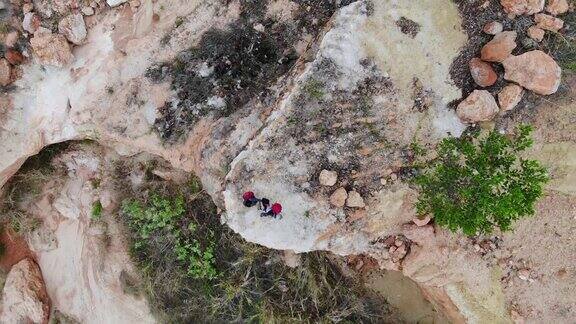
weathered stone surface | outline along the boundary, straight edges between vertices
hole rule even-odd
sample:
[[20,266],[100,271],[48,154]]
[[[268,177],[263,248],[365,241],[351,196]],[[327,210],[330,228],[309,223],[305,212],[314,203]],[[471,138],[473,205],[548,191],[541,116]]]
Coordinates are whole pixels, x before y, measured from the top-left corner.
[[467,98],[458,105],[457,112],[458,117],[464,122],[469,123],[473,123],[492,120],[495,117],[499,110],[498,106],[493,96],[487,90],[474,90]]
[[39,267],[30,259],[24,259],[12,267],[8,274],[4,288],[2,292],[2,304],[0,312],[0,323],[44,323],[48,321],[49,311],[48,299]]
[[495,35],[502,32],[503,30],[503,26],[500,22],[496,21],[494,21],[487,23],[483,28],[483,32],[487,34],[494,35]]
[[469,62],[470,72],[472,77],[477,84],[482,87],[492,86],[497,80],[498,77],[494,70],[490,64],[483,61],[478,58],[474,58]]
[[498,94],[498,102],[500,107],[502,111],[507,111],[511,110],[516,107],[521,100],[524,93],[524,89],[522,87],[515,84],[509,84],[502,89]]
[[552,57],[539,50],[535,50],[516,56],[510,57],[503,62],[505,73],[504,78],[519,84],[523,87],[542,95],[548,95],[556,92],[560,84],[561,78],[561,69]]
[[348,194],[345,188],[341,187],[336,190],[330,197],[330,203],[334,206],[339,207],[343,207],[345,204],[347,197],[348,199]]
[[333,171],[326,170],[322,170],[320,173],[319,177],[319,181],[321,185],[326,186],[332,186],[337,183],[338,176],[337,172]]
[[557,15],[565,13],[569,10],[569,5],[567,0],[548,0],[548,3],[546,7],[546,11],[553,15]]
[[508,57],[509,57],[516,46],[516,42],[515,41],[517,33],[514,31],[506,31],[496,35],[496,36],[481,49],[481,59],[485,61],[494,62],[501,62]]
[[5,86],[6,86],[11,83],[11,67],[8,61],[7,60],[2,58],[1,60],[0,58],[0,85]]
[[84,20],[82,14],[78,13],[74,13],[69,15],[61,20],[58,25],[58,29],[60,34],[64,35],[69,41],[77,45],[82,44],[87,35],[87,32]]
[[543,39],[545,35],[545,31],[542,29],[536,26],[532,26],[528,28],[527,33],[530,38],[538,42],[541,42]]
[[69,45],[64,36],[57,34],[42,34],[40,35],[36,34],[30,41],[30,43],[36,58],[41,65],[51,65],[59,67],[65,66],[71,62],[73,58]]
[[39,16],[34,13],[30,12],[25,14],[22,22],[22,26],[24,30],[31,34],[32,34],[40,27],[41,21]]
[[537,23],[537,27],[542,29],[547,30],[554,32],[558,32],[563,26],[564,24],[563,20],[560,19],[546,14],[538,14],[534,16],[535,23],[536,22]]
[[348,193],[348,197],[346,201],[346,205],[347,207],[360,208],[364,208],[365,206],[364,200],[358,192],[353,190]]

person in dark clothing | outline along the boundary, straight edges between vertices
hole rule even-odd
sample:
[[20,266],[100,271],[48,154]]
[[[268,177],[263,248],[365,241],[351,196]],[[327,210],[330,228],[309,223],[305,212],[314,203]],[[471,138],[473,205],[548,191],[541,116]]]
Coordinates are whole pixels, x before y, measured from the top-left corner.
[[268,217],[268,216],[276,218],[280,215],[280,219],[282,218],[281,214],[282,210],[282,208],[281,204],[277,203],[275,203],[270,206],[270,203],[268,199],[264,198],[262,200],[263,211],[260,216],[263,217]]
[[249,207],[251,207],[259,203],[260,201],[259,199],[255,197],[255,195],[252,191],[248,191],[243,194],[243,202],[244,206]]

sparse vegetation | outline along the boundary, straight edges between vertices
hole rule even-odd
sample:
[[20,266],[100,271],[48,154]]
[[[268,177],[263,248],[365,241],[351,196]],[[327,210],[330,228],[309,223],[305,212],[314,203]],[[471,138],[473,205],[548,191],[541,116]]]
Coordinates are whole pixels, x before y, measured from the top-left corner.
[[91,218],[94,220],[98,220],[100,219],[102,215],[103,207],[100,201],[95,201],[97,202],[93,203],[91,213]]
[[416,178],[416,184],[420,186],[421,192],[416,206],[419,214],[433,214],[436,223],[453,231],[461,230],[465,235],[474,235],[480,233],[490,233],[496,227],[503,231],[510,230],[514,221],[522,217],[534,214],[534,204],[543,192],[543,187],[548,178],[546,171],[538,161],[525,159],[519,155],[533,144],[530,137],[531,127],[523,125],[519,127],[515,136],[507,136],[494,131],[482,137],[478,131],[465,134],[460,138],[448,137],[439,144],[437,151],[438,157],[430,163],[423,173]]
[[303,87],[303,91],[311,98],[318,100],[322,99],[324,95],[324,85],[323,83],[319,81],[314,79],[310,79],[305,83]]
[[177,323],[202,322],[303,323],[352,321],[357,322],[380,322],[387,313],[384,301],[367,293],[359,283],[345,278],[339,272],[322,253],[311,253],[303,256],[301,268],[293,269],[285,266],[280,257],[280,253],[245,241],[220,223],[215,207],[209,195],[203,191],[197,178],[192,178],[186,186],[171,186],[160,180],[150,180],[144,194],[133,193],[133,197],[125,200],[122,209],[122,219],[128,228],[132,243],[132,254],[143,277],[142,290],[147,293],[153,307],[160,315],[162,322]]

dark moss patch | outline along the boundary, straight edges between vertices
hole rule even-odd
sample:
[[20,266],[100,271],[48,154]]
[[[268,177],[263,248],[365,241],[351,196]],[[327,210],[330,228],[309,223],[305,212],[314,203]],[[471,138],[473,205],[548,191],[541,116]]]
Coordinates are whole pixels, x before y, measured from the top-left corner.
[[319,33],[322,27],[339,7],[351,1],[334,2],[326,0],[294,1],[301,6],[292,21],[281,22],[265,17],[268,0],[245,0],[240,2],[241,13],[239,19],[223,30],[212,28],[203,35],[198,45],[180,53],[174,61],[156,64],[148,70],[147,76],[158,82],[169,78],[173,88],[177,94],[177,98],[160,109],[161,117],[156,120],[156,128],[163,139],[171,141],[176,140],[188,132],[199,118],[210,116],[217,118],[225,117],[244,107],[249,101],[268,102],[274,95],[269,89],[277,80],[291,69],[298,58],[294,45],[306,35]]
[[400,28],[401,32],[408,35],[413,38],[417,35],[420,30],[420,25],[417,23],[411,20],[404,17],[401,17],[400,19],[396,21],[396,25]]

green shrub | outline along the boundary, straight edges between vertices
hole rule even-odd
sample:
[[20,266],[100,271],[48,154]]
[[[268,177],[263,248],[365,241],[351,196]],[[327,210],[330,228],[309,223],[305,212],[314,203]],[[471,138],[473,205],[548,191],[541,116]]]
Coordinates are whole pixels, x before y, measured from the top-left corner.
[[519,154],[532,145],[530,126],[520,126],[514,136],[506,136],[494,130],[484,137],[478,132],[473,132],[458,138],[451,137],[443,140],[437,148],[438,157],[430,163],[423,173],[416,177],[416,184],[422,189],[416,206],[419,214],[433,214],[436,223],[453,231],[461,230],[465,235],[474,235],[480,233],[491,233],[496,226],[503,231],[511,230],[512,222],[522,217],[534,214],[534,204],[543,192],[543,187],[548,179],[547,172],[538,161],[520,158]]
[[103,209],[103,207],[100,201],[95,201],[97,202],[93,203],[91,213],[91,218],[94,220],[99,220],[101,217]]
[[129,225],[135,234],[133,247],[136,251],[146,249],[148,243],[152,236],[156,237],[165,235],[173,238],[170,242],[172,251],[178,260],[184,264],[188,275],[195,279],[213,279],[217,277],[215,265],[213,235],[209,232],[204,234],[203,240],[208,243],[203,244],[195,237],[196,225],[191,222],[184,232],[180,225],[186,213],[184,198],[181,194],[175,198],[155,194],[151,194],[146,203],[138,200],[125,200],[121,209],[129,218]]

